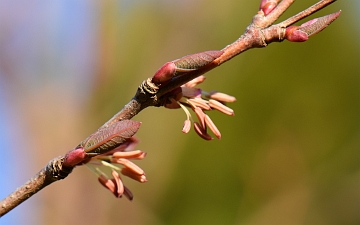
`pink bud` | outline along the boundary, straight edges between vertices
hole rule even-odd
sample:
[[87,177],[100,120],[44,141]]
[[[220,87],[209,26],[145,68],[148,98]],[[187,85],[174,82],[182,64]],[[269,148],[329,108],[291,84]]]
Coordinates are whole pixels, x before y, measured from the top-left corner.
[[167,62],[156,72],[152,79],[152,82],[156,84],[163,84],[167,82],[172,78],[176,71],[176,67],[174,63],[172,62]]
[[[276,8],[277,4],[276,2],[266,2],[266,3],[261,5],[261,9],[264,13],[265,16],[272,12],[275,8]],[[264,0],[263,2],[265,2]]]
[[303,31],[299,30],[298,31],[299,27],[297,26],[291,26],[287,28],[286,29],[285,37],[288,41],[295,42],[303,42],[307,40],[308,40],[309,37],[308,34]]
[[84,150],[83,148],[78,148],[70,151],[66,154],[64,159],[63,166],[72,167],[73,167],[83,162],[87,159],[87,155]]

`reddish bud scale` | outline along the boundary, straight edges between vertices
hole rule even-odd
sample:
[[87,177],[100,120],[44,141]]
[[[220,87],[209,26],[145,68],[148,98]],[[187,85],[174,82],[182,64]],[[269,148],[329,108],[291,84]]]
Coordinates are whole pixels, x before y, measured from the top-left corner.
[[155,73],[152,79],[152,82],[155,84],[164,84],[171,80],[176,71],[176,67],[174,63],[172,62],[167,62]]
[[305,32],[298,30],[300,28],[297,26],[291,26],[287,28],[286,27],[285,37],[288,41],[295,42],[303,42],[309,39],[308,35]]
[[69,167],[73,167],[84,162],[87,158],[87,154],[85,152],[83,148],[77,148],[70,151],[65,155],[64,159],[63,166]]
[[196,70],[209,64],[219,57],[225,52],[221,51],[205,51],[207,52],[203,52],[190,55],[181,58],[173,61],[176,67],[176,72],[187,72]]
[[260,4],[260,9],[263,11],[265,16],[272,12],[272,11],[276,8],[277,4],[276,2],[268,1],[264,0],[266,1],[262,1],[261,6]]

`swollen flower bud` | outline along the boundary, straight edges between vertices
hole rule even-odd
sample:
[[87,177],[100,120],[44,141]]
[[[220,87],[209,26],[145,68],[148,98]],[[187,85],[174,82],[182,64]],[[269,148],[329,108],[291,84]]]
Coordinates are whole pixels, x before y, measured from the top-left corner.
[[172,62],[167,62],[155,73],[152,79],[152,82],[155,84],[164,84],[168,82],[172,78],[176,71],[176,67],[174,63]]
[[291,26],[286,28],[285,37],[288,40],[292,42],[303,42],[307,40],[312,36],[318,33],[324,29],[340,15],[341,11],[311,20],[305,23],[300,26]]
[[73,167],[84,162],[87,158],[87,155],[82,147],[71,150],[67,153],[64,158],[63,166],[72,167]]
[[308,40],[309,37],[307,33],[299,30],[298,31],[299,27],[297,26],[291,26],[287,28],[286,27],[285,37],[288,41],[295,42],[303,42],[307,40]]
[[278,3],[277,2],[279,1],[273,0],[262,0],[261,4],[260,5],[260,10],[262,10],[265,16],[272,12],[275,7],[276,7]]

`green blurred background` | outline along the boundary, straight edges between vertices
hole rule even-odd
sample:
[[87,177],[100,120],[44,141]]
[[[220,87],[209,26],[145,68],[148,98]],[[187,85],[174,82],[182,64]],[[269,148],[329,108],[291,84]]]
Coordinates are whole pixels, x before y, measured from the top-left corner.
[[[359,13],[360,5],[358,1],[338,1],[310,18],[322,16],[343,9],[341,17],[325,30],[304,43],[272,43],[267,48],[249,50],[205,75],[208,79],[200,86],[206,90],[216,90],[236,96],[237,102],[230,104],[236,114],[232,118],[217,112],[208,113],[222,132],[223,140],[207,142],[201,139],[192,131],[185,136],[181,131],[185,115],[181,110],[170,110],[162,108],[148,108],[133,119],[144,123],[137,135],[141,141],[138,148],[148,153],[144,160],[137,162],[146,172],[148,183],[141,184],[125,178],[125,182],[135,195],[133,202],[115,198],[97,183],[96,177],[86,168],[78,168],[66,179],[51,185],[8,214],[17,218],[22,208],[32,210],[24,217],[36,224],[131,224],[204,224],[273,225],[290,224],[343,225],[360,224],[360,76]],[[10,74],[4,79],[9,86],[7,93],[13,97],[8,107],[14,107],[23,135],[28,141],[25,149],[7,149],[29,164],[20,171],[24,179],[10,188],[14,189],[35,173],[52,158],[65,153],[98,128],[127,103],[142,80],[151,76],[163,63],[192,53],[223,48],[241,35],[258,9],[259,1],[172,0],[124,1],[104,0],[99,2],[89,1],[91,40],[79,40],[77,44],[88,43],[62,61],[55,57],[44,57],[62,50],[61,45],[38,59],[39,66],[36,84]],[[281,18],[285,19],[313,4],[317,0],[302,0],[295,3]],[[84,70],[68,73],[65,68],[75,66],[84,58],[77,55],[85,50],[85,75],[77,76]],[[73,42],[73,38],[57,40],[63,42]],[[49,26],[59,25],[49,20]],[[19,167],[13,165],[14,174]]]

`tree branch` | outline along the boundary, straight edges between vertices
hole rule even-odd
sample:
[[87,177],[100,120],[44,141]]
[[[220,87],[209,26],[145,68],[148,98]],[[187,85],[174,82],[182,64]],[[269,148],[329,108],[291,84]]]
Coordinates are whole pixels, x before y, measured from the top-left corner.
[[[2,216],[21,203],[48,185],[58,180],[63,179],[70,173],[75,166],[81,165],[86,163],[93,158],[106,154],[120,147],[130,139],[133,134],[138,130],[139,124],[119,123],[119,121],[125,121],[130,119],[149,106],[163,106],[173,99],[177,98],[179,91],[175,91],[188,82],[201,75],[228,61],[239,54],[249,49],[265,47],[272,42],[280,42],[286,39],[290,41],[306,41],[309,37],[323,29],[338,17],[340,12],[310,21],[298,27],[289,27],[289,26],[336,1],[334,0],[322,0],[307,9],[292,17],[278,24],[272,25],[291,5],[296,0],[263,0],[260,6],[260,10],[253,18],[252,22],[241,36],[236,41],[219,51],[206,52],[188,56],[182,58],[168,63],[158,70],[153,77],[143,81],[141,85],[139,86],[135,95],[128,104],[101,127],[84,142],[63,156],[58,157],[50,161],[45,167],[26,183],[0,202],[0,216]],[[107,183],[109,180],[102,177],[101,183],[108,188],[112,190],[118,198],[123,192],[127,197],[132,198],[130,192],[125,188],[115,190],[116,183],[119,186],[119,178],[113,179],[113,183]],[[123,136],[124,132],[128,132],[129,125],[133,127],[131,134]],[[136,177],[142,181],[144,177]],[[142,175],[135,174],[134,177]],[[94,149],[96,145],[96,152]],[[114,177],[119,176],[115,174]]]

